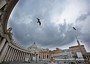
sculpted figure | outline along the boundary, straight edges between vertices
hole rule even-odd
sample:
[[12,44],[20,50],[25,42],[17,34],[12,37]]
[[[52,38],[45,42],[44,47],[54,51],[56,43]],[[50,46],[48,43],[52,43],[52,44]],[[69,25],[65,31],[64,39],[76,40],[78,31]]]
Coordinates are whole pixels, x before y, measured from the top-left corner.
[[11,32],[12,28],[10,28],[12,27],[8,28],[7,33],[10,39],[12,39],[12,33]]

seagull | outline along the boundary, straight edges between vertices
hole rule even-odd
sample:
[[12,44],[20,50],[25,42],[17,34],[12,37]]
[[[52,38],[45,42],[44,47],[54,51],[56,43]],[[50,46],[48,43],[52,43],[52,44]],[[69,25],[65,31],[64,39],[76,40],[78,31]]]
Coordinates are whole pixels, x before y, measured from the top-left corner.
[[39,23],[40,26],[41,24],[40,20],[41,19],[37,18],[38,21],[36,22]]
[[77,28],[73,27],[74,30],[77,30],[75,29]]

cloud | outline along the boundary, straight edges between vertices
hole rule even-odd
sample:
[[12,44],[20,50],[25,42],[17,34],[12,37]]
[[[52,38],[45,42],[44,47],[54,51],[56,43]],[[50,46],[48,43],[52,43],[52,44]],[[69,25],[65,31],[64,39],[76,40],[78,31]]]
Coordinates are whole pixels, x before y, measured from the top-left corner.
[[[28,46],[34,42],[36,42],[39,46],[44,47],[52,48],[55,47],[61,47],[61,46],[69,44],[75,42],[77,36],[80,40],[81,40],[85,42],[87,44],[89,44],[90,40],[89,41],[90,34],[89,36],[90,32],[89,34],[90,31],[89,26],[90,21],[89,17],[90,19],[89,12],[90,10],[88,9],[88,5],[90,6],[88,2],[83,0],[84,1],[80,0],[81,1],[76,0],[72,1],[64,0],[44,0],[46,1],[38,0],[20,0],[14,9],[9,19],[9,21],[8,25],[12,27],[13,29],[13,34],[14,38],[25,46]],[[37,19],[35,18],[40,18],[42,24],[40,27],[37,23]],[[73,30],[73,25],[75,26],[77,30]],[[66,19],[66,21],[63,20]]]
[[76,21],[85,21],[85,18],[86,20],[89,15],[90,17],[90,12],[85,14],[80,14],[82,15],[78,17]]
[[86,46],[89,51],[89,47],[90,43],[89,44],[90,40],[89,37],[90,39],[90,27],[89,29],[90,25],[89,27],[90,21],[90,13],[88,11],[87,14],[81,14],[76,20],[76,25],[80,30],[81,33],[79,37],[78,37],[81,41],[82,39],[82,41]]
[[52,47],[50,48],[54,47],[58,47],[63,45],[67,45],[65,44],[70,43],[74,41],[77,36],[77,32],[76,32],[72,29],[72,25],[66,24],[66,22],[62,25],[63,24],[58,25],[58,27],[53,24],[54,23],[48,22],[44,22],[43,20],[42,24],[43,22],[42,26],[39,26],[39,25],[35,23],[31,23],[27,24],[23,23],[18,24],[18,23],[14,21],[14,23],[12,20],[11,24],[12,23],[11,25],[13,26],[13,31],[15,38],[19,41],[24,45],[27,46],[27,45],[32,43],[35,42],[39,44],[40,46],[47,47]]

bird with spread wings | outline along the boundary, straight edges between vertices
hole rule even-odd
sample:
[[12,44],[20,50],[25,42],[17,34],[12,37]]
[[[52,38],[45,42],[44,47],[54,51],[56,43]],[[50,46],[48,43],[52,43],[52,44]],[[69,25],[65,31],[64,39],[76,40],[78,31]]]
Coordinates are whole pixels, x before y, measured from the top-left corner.
[[38,25],[41,25],[41,22],[39,18],[37,18],[38,21],[36,22],[40,24]]

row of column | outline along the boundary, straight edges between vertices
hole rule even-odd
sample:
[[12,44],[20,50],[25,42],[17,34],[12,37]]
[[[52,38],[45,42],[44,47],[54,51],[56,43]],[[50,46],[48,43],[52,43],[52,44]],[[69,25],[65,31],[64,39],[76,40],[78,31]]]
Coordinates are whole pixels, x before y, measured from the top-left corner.
[[25,61],[26,56],[30,57],[29,58],[28,62],[29,61],[31,60],[31,53],[24,52],[13,48],[14,47],[9,46],[8,49],[8,50],[4,59],[4,61]]
[[4,61],[25,61],[26,56],[30,57],[29,58],[28,62],[29,61],[31,61],[31,53],[25,52],[18,49],[12,48],[14,47],[9,46],[9,43],[6,38],[2,37],[0,37],[0,63]]
[[40,53],[39,54],[39,59],[49,59],[49,53],[44,52],[46,53],[42,52]]
[[5,46],[6,39],[2,38],[2,40],[0,42],[0,53],[2,51],[4,46]]
[[[0,63],[3,61],[8,61],[6,62],[11,61],[25,61],[25,57],[26,59],[28,57],[28,59],[29,63],[32,59],[32,54],[28,52],[23,51],[15,48],[9,45],[9,43],[5,38],[1,38],[3,39],[0,41]],[[27,56],[27,57],[26,57],[26,56]]]
[[0,63],[3,61],[7,51],[8,47],[8,43],[6,41],[1,51],[0,52]]

